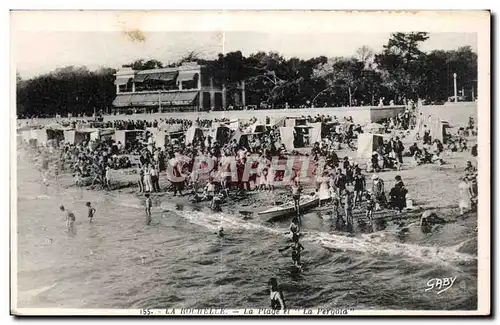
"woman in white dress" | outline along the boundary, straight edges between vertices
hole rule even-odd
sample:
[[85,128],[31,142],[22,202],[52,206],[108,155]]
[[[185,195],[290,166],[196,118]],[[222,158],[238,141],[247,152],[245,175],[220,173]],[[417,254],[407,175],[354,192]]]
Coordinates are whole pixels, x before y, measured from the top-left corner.
[[144,167],[144,180],[145,192],[151,192],[152,190],[152,181],[150,171],[149,164],[146,164]]
[[460,178],[461,182],[459,184],[460,196],[459,205],[460,213],[462,216],[465,212],[465,210],[470,208],[471,197],[470,196],[469,185],[467,182],[467,177],[465,176]]
[[321,206],[321,203],[329,199],[330,198],[329,185],[329,179],[328,175],[325,171],[320,179],[319,178],[320,184],[318,193],[319,199],[319,206]]

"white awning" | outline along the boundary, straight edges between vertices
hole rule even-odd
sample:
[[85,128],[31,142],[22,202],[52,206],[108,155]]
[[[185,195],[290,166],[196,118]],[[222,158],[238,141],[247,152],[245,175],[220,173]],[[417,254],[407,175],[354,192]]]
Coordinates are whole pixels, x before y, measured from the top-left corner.
[[133,78],[128,77],[120,76],[118,76],[115,81],[115,85],[125,85]]
[[195,80],[194,79],[199,77],[198,73],[200,72],[196,71],[180,71],[178,76],[177,79],[178,82]]

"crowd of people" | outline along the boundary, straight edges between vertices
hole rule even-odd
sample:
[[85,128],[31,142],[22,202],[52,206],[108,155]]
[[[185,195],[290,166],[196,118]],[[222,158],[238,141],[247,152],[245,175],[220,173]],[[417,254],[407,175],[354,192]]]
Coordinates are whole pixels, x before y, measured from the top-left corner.
[[[380,173],[388,169],[401,170],[403,165],[418,165],[430,163],[444,164],[443,152],[471,151],[471,156],[477,156],[477,145],[468,148],[468,137],[473,131],[473,125],[459,129],[456,136],[446,138],[447,147],[438,139],[432,139],[426,130],[422,139],[416,138],[412,145],[406,148],[402,139],[415,124],[415,114],[406,112],[384,122],[386,130],[401,131],[383,142],[373,153],[369,161],[357,161],[347,156],[339,157],[338,153],[343,145],[355,151],[355,138],[364,131],[348,117],[340,121],[334,116],[321,115],[304,117],[308,123],[320,122],[331,125],[318,142],[313,143],[310,150],[290,150],[282,143],[278,125],[272,125],[267,118],[265,131],[253,134],[244,141],[235,139],[223,142],[203,134],[195,136],[191,142],[186,143],[183,138],[177,141],[166,141],[165,146],[156,146],[149,131],[125,144],[110,139],[94,141],[88,140],[78,144],[65,143],[60,147],[59,166],[62,171],[69,169],[79,186],[99,184],[106,189],[111,189],[113,181],[111,170],[132,168],[136,174],[138,192],[143,194],[147,224],[151,222],[152,193],[172,190],[174,195],[192,193],[196,202],[209,201],[212,210],[220,210],[222,202],[229,198],[232,188],[245,192],[250,190],[276,192],[275,183],[285,178],[285,172],[273,169],[273,160],[277,157],[285,163],[287,159],[307,154],[311,163],[309,173],[314,179],[313,186],[320,205],[329,207],[338,229],[352,231],[355,219],[360,223],[367,222],[372,224],[376,212],[383,210],[394,210],[396,214],[402,213],[407,206],[408,190],[400,174],[395,177],[388,192]],[[300,203],[304,185],[299,175],[300,166],[293,166],[289,186],[291,199],[295,204],[296,215],[290,226],[291,243],[277,250],[283,254],[290,250],[293,266],[298,272],[302,271],[301,255],[305,248],[299,240],[302,236]],[[194,125],[208,129],[215,123],[226,123],[228,119],[200,120],[193,121],[175,118],[152,120],[119,120],[99,123],[99,127],[123,130],[144,130],[165,125],[181,124],[183,131]],[[478,191],[476,167],[468,160],[459,184],[460,197],[458,206],[461,214],[477,207]],[[273,277],[269,283],[271,287],[271,304],[274,309],[286,309],[284,297],[277,287],[277,280]],[[69,228],[74,222],[76,216],[62,205],[59,209],[65,213]],[[249,160],[253,161],[255,173],[245,180],[243,174]],[[87,205],[90,223],[96,212],[89,201]],[[225,173],[236,167],[236,180]],[[166,177],[168,187],[162,188],[161,177]],[[371,173],[371,186],[367,185],[366,173]],[[254,118],[240,126],[245,127],[256,122]],[[429,223],[433,215],[421,219]],[[222,237],[224,233],[221,227],[217,234]],[[324,166],[320,166],[320,158],[324,158]]]
[[[353,122],[351,117],[340,120],[334,116],[320,115],[303,117],[307,123],[321,122],[330,126],[322,135],[321,141],[312,144],[310,151],[288,150],[281,140],[279,126],[270,124],[270,119],[266,118],[266,130],[247,137],[245,141],[233,139],[221,143],[209,135],[199,134],[186,144],[183,138],[177,141],[166,141],[165,146],[157,147],[148,131],[143,132],[141,136],[124,144],[110,139],[101,141],[87,141],[77,144],[66,143],[61,147],[60,164],[62,170],[68,169],[73,173],[76,184],[80,186],[99,184],[106,189],[112,188],[112,170],[135,167],[138,192],[146,194],[171,190],[177,195],[193,192],[195,201],[210,201],[212,209],[220,209],[221,202],[228,197],[230,189],[269,191],[275,191],[275,183],[283,179],[285,173],[271,167],[276,156],[282,161],[302,155],[308,156],[312,162],[309,173],[316,181],[315,189],[321,204],[330,203],[338,223],[351,227],[353,210],[360,209],[363,201],[366,219],[371,220],[374,211],[387,208],[401,212],[405,207],[407,190],[400,175],[396,176],[394,185],[387,193],[379,173],[388,169],[400,170],[404,162],[416,165],[431,163],[444,164],[442,153],[446,150],[452,152],[467,150],[467,137],[473,127],[473,119],[466,128],[460,128],[456,136],[447,138],[447,147],[438,139],[431,139],[429,133],[425,132],[422,140],[418,138],[409,148],[405,148],[401,137],[405,137],[409,128],[415,125],[415,114],[408,111],[384,122],[387,129],[399,131],[399,135],[383,141],[367,162],[354,160],[348,157],[340,158],[337,153],[341,147],[341,141],[347,139],[346,143],[349,148],[359,133],[363,132],[362,128]],[[177,118],[162,118],[158,120],[119,120],[101,123],[101,127],[132,130],[143,130],[163,125],[180,124],[185,128],[196,125],[207,129],[215,123],[227,123],[228,119],[200,120],[193,121]],[[460,201],[461,211],[474,206],[477,195],[476,175],[469,170],[461,180],[461,189],[464,199]],[[250,158],[256,173],[243,181],[243,172]],[[372,188],[368,191],[363,170],[372,174]],[[293,166],[291,183],[299,182],[298,175],[300,166]],[[161,188],[164,183],[160,181],[168,170],[173,171],[172,177],[167,173],[168,186]],[[243,128],[256,122],[256,117],[239,126]],[[236,166],[236,179],[226,175]],[[320,158],[324,158],[323,170],[318,172]],[[450,144],[459,143],[460,149]],[[206,157],[201,162],[198,157]],[[477,145],[470,148],[472,152]],[[464,198],[467,193],[470,199]],[[404,157],[412,158],[404,161]]]
[[[263,191],[274,191],[276,181],[283,179],[283,172],[271,169],[272,157],[279,157],[284,160],[291,156],[308,155],[316,164],[311,167],[312,175],[317,178],[316,190],[321,198],[330,197],[338,212],[341,204],[340,195],[345,194],[346,185],[354,185],[355,190],[347,196],[352,196],[354,206],[364,199],[373,201],[375,210],[380,206],[389,206],[401,211],[405,204],[404,194],[406,190],[401,179],[396,179],[396,185],[389,193],[389,199],[385,198],[383,186],[374,187],[370,195],[366,196],[364,185],[364,177],[361,173],[365,166],[363,162],[355,162],[349,157],[339,158],[337,154],[340,146],[340,138],[354,140],[358,134],[363,132],[349,117],[340,122],[335,116],[318,115],[304,117],[309,123],[322,122],[333,125],[320,141],[313,144],[309,153],[289,150],[281,142],[279,129],[277,125],[272,126],[268,118],[266,132],[254,134],[245,141],[231,140],[225,143],[220,143],[209,135],[195,137],[190,144],[184,141],[168,142],[162,147],[157,147],[145,131],[143,137],[124,145],[113,140],[99,141],[90,141],[78,144],[63,144],[60,158],[63,170],[68,166],[73,174],[77,185],[101,184],[105,188],[109,188],[111,183],[110,170],[115,169],[129,168],[136,164],[137,184],[139,193],[158,192],[171,189],[175,195],[182,194],[185,187],[190,187],[196,191],[203,188],[203,192],[195,197],[199,200],[220,200],[221,196],[227,196],[228,190],[235,188],[250,190],[253,184],[255,189]],[[441,155],[444,150],[456,151],[452,145],[445,148],[439,139],[432,140],[424,134],[423,142],[419,145],[417,140],[406,150],[400,137],[396,136],[384,141],[373,154],[370,161],[366,163],[366,172],[374,173],[373,184],[379,184],[375,176],[383,170],[392,169],[400,170],[403,163],[403,157],[411,157],[410,163],[417,165],[428,163],[444,163]],[[194,123],[207,128],[214,122],[229,122],[225,120],[191,120],[172,118],[163,118],[158,121],[128,120],[118,120],[104,123],[104,127],[132,129],[143,129],[151,127],[157,127],[161,124],[180,124],[188,127]],[[413,124],[414,114],[407,112],[387,121],[389,128],[404,131]],[[169,181],[170,188],[160,189],[160,178],[169,166],[182,181]],[[244,182],[240,181],[248,159],[254,159],[257,173]],[[230,170],[232,158],[236,163],[238,181],[223,175]],[[462,127],[458,133],[457,138],[462,150],[467,150],[466,135]],[[325,168],[321,175],[314,175],[320,156],[325,158]],[[208,159],[200,163],[196,160],[200,155]],[[254,123],[256,119],[251,119],[246,125]],[[194,169],[203,171],[203,173],[193,172]],[[194,163],[202,164],[195,168]],[[206,166],[212,167],[209,171]]]

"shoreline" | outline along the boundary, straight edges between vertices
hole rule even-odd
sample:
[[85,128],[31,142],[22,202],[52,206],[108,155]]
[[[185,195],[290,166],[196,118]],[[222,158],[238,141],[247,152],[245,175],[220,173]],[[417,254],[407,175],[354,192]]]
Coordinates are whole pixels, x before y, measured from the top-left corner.
[[[469,212],[459,217],[457,204],[453,204],[448,200],[441,200],[439,196],[431,193],[431,197],[415,198],[414,203],[417,209],[413,211],[407,211],[400,214],[386,209],[373,213],[374,221],[384,223],[388,226],[399,226],[403,232],[411,224],[418,222],[423,212],[427,210],[432,210],[442,217],[454,223],[465,224],[472,228],[477,226],[477,212]],[[286,203],[291,200],[291,196],[287,188],[277,187],[274,192],[254,190],[243,192],[232,190],[228,200],[221,205],[222,213],[228,213],[234,215],[239,215],[244,218],[251,216],[258,219],[257,212],[265,210],[280,203]],[[159,175],[161,192],[150,192],[154,207],[165,210],[166,205],[173,209],[181,210],[185,209],[198,211],[202,210],[208,213],[215,213],[209,209],[210,201],[194,202],[190,200],[193,194],[192,189],[186,190],[183,196],[174,197],[172,192],[168,191],[170,184],[164,172]],[[145,195],[137,192],[136,175],[131,168],[113,175],[111,190],[103,190],[99,184],[92,186],[82,186],[82,190],[98,193],[108,193],[114,196],[125,195],[125,199],[131,198],[143,200]],[[415,174],[415,170],[420,171],[416,174],[428,173],[432,175],[441,175],[444,179],[438,183],[444,185],[455,182],[453,176],[460,174],[460,169],[452,168],[449,162],[446,167],[447,171],[439,173],[434,173],[433,168],[444,169],[434,165],[427,165],[419,166],[415,169],[405,169],[399,172],[390,170],[379,173],[380,177],[386,181],[396,174]],[[77,189],[69,172],[65,172],[58,175],[58,186],[64,189]],[[324,220],[332,211],[332,206],[329,202],[322,207],[316,208],[305,214],[319,214]],[[354,222],[364,218],[364,209],[356,207],[353,211]],[[315,183],[304,184],[304,193],[308,194],[315,192]],[[36,168],[36,161],[42,157],[38,156],[34,160],[25,162]],[[415,190],[410,186],[409,196],[415,197]],[[18,151],[26,153],[28,148],[18,147]],[[382,231],[377,223],[375,232]],[[292,218],[285,218],[282,222],[290,222]],[[56,180],[52,179],[48,181],[54,186]],[[360,232],[356,231],[353,235],[359,235],[367,231]],[[340,216],[343,216],[343,208],[341,208]],[[367,189],[371,185],[367,180]],[[422,186],[421,183],[411,185]],[[462,157],[454,157],[459,160]],[[424,175],[422,179],[428,179]],[[447,205],[442,203],[448,201]]]

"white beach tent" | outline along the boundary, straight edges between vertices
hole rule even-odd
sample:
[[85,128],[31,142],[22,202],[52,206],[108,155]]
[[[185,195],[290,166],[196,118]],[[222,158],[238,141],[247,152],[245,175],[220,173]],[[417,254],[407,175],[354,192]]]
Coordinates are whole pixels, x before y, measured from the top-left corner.
[[156,131],[152,133],[152,135],[155,145],[156,148],[159,148],[157,147],[163,148],[167,142],[168,133],[166,131],[160,130],[156,130]]
[[266,131],[266,127],[265,125],[258,122],[256,122],[248,127],[245,131],[247,132],[245,133],[261,133]]
[[434,115],[430,115],[426,116],[420,115],[417,120],[415,129],[411,132],[410,136],[414,139],[416,139],[417,133],[422,140],[426,128],[428,131],[429,129],[431,138],[433,140],[437,139],[443,142],[444,129],[449,125],[447,121],[442,121],[438,116]]
[[159,129],[168,132],[166,133],[171,133],[180,132],[184,129],[183,128],[182,124],[166,124],[166,125]]
[[232,120],[228,123],[227,124],[230,129],[234,131],[240,128],[240,122],[237,118],[236,120]]
[[363,132],[367,133],[376,134],[384,133],[385,132],[385,128],[383,125],[376,123],[369,123],[363,127]]
[[284,144],[286,149],[289,150],[294,149],[294,135],[295,129],[292,125],[287,127],[280,127],[280,131],[281,143]]
[[67,143],[73,144],[77,144],[82,143],[90,139],[90,132],[83,130],[75,130],[67,129],[69,130],[64,130],[64,141]]
[[311,123],[308,125],[312,127],[309,130],[309,140],[310,144],[314,144],[316,142],[321,142],[321,137],[322,123],[320,122],[316,123]]
[[271,117],[270,119],[270,123],[267,125],[271,127],[277,126],[280,127],[285,127],[286,125],[286,121],[287,117]]
[[[228,126],[221,124],[216,124],[211,127],[213,128],[208,129],[206,134],[211,136],[213,142],[217,141],[218,142],[224,144],[228,142],[231,138],[231,130]],[[206,139],[206,143],[208,146],[208,136]]]
[[32,139],[32,131],[30,128],[29,130],[25,130],[21,131],[22,139],[23,141],[28,142],[29,142],[30,139]]
[[34,139],[36,139],[37,143],[37,145],[46,145],[48,140],[49,140],[48,136],[47,131],[46,129],[35,129],[37,130],[32,130],[32,136],[35,135]]
[[284,122],[285,123],[285,127],[295,127],[296,123],[296,119],[291,118],[287,118]]
[[432,141],[436,140],[437,139],[443,142],[443,139],[445,124],[440,118],[436,116],[432,116],[430,120],[430,121],[429,125],[427,125],[430,130],[430,134]]
[[203,136],[203,132],[201,128],[198,127],[193,125],[186,131],[185,144],[187,145],[193,142],[194,139],[198,136],[198,137]]
[[357,156],[362,159],[371,157],[374,151],[376,151],[383,143],[383,136],[379,134],[362,133],[358,135],[358,143]]

